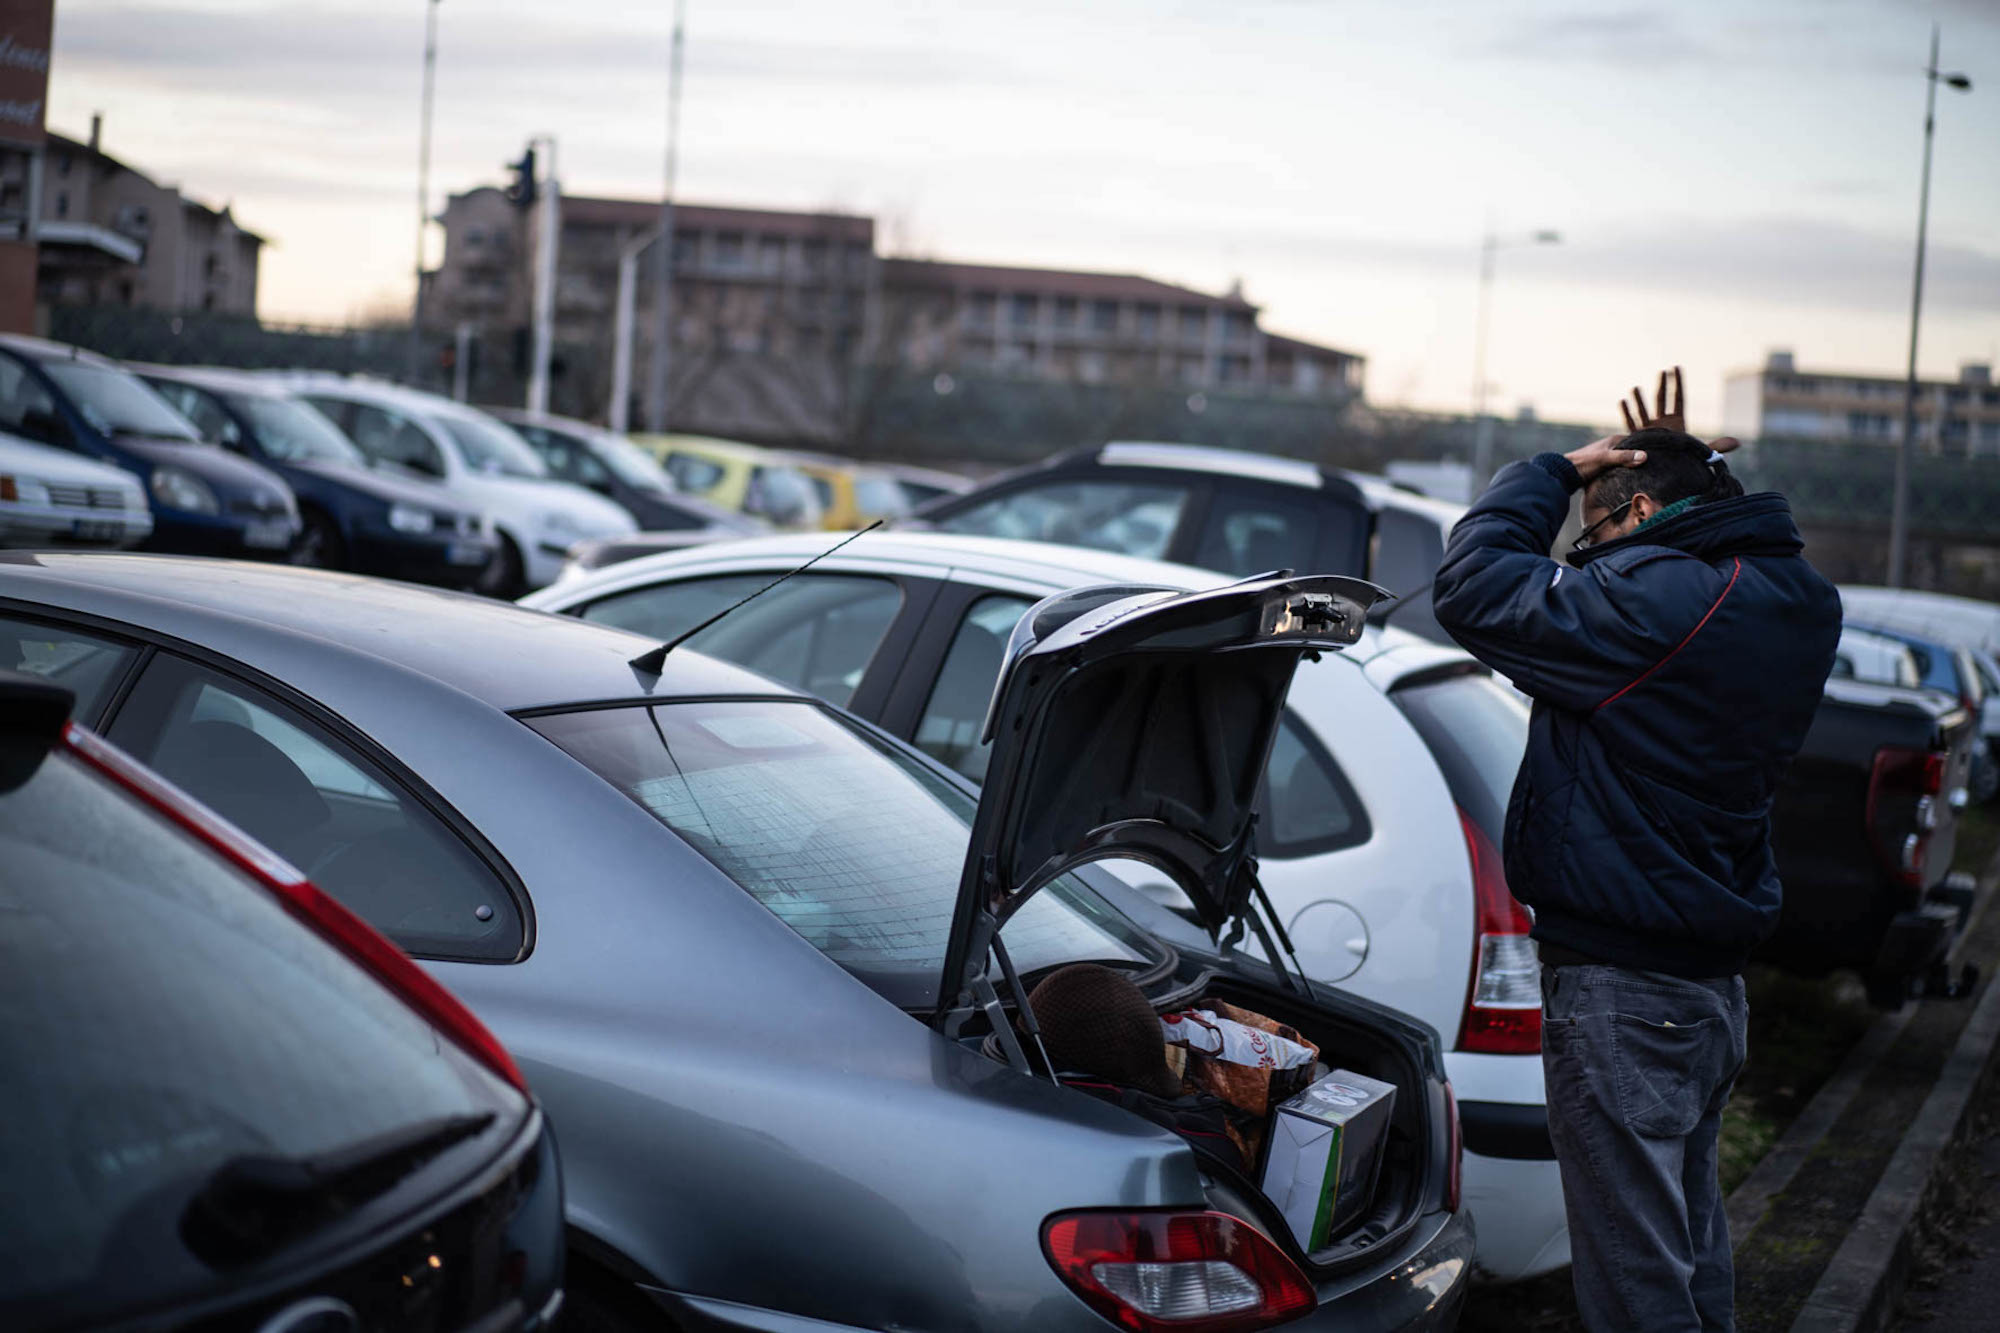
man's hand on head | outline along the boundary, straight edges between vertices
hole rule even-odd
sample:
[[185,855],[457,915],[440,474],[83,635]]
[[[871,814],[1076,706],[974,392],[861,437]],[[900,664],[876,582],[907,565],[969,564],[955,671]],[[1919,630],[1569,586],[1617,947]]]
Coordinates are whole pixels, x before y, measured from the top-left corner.
[[1583,483],[1587,484],[1603,473],[1622,467],[1638,467],[1646,461],[1646,451],[1627,447],[1625,435],[1606,436],[1565,455]]
[[[1654,410],[1649,415],[1642,389],[1637,386],[1633,387],[1631,404],[1621,400],[1619,407],[1629,434],[1643,429],[1661,428],[1685,433],[1685,400],[1681,369],[1677,366],[1670,371],[1660,372]],[[1671,374],[1672,395],[1669,399],[1669,374]]]

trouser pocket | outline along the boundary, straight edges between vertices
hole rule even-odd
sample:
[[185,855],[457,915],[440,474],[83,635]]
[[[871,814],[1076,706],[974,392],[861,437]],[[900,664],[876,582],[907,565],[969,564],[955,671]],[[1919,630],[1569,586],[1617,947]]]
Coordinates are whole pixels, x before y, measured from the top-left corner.
[[1667,1138],[1685,1136],[1695,1129],[1726,1072],[1731,1042],[1727,1023],[1721,1017],[1703,1017],[1680,1020],[1621,1013],[1614,1015],[1611,1025],[1617,1103],[1622,1121],[1634,1132],[1648,1137]]

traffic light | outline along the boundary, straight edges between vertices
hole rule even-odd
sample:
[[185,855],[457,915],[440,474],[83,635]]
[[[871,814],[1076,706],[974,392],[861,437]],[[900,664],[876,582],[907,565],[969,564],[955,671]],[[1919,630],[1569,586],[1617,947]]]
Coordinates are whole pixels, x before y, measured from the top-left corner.
[[507,164],[516,175],[505,191],[505,198],[518,207],[526,208],[536,201],[538,192],[537,177],[537,150],[531,145],[525,149],[521,159]]

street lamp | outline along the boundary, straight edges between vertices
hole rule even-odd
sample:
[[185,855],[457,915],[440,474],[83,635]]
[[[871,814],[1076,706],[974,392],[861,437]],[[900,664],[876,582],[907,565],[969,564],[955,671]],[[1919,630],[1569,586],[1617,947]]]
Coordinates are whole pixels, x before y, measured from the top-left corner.
[[423,312],[423,293],[425,242],[429,222],[428,197],[431,153],[436,53],[438,0],[429,0],[426,9],[426,34],[423,69],[418,188],[419,202],[415,251],[415,290],[408,350],[408,376],[414,382],[420,374]]
[[1915,262],[1902,435],[1896,463],[1892,505],[1889,564],[1887,582],[1890,587],[1904,587],[1907,570],[1909,474],[1914,447],[1918,336],[1925,261],[1928,200],[1934,131],[1936,91],[1940,81],[1957,91],[1970,92],[1971,80],[1963,73],[1945,73],[1938,70],[1939,28],[1934,23],[1929,63],[1926,68],[1927,94],[1918,235]]
[[1491,474],[1492,428],[1486,414],[1487,377],[1486,366],[1491,287],[1493,278],[1495,253],[1503,248],[1559,244],[1560,234],[1552,230],[1539,230],[1526,236],[1499,238],[1489,227],[1482,242],[1476,337],[1473,419],[1474,424],[1473,485],[1482,487]]
[[656,434],[667,432],[670,388],[671,339],[673,324],[673,274],[676,250],[674,208],[677,167],[680,101],[684,46],[684,22],[685,0],[675,0],[668,86],[667,131],[663,200],[657,238],[660,252],[656,262],[655,335],[649,366],[646,400],[647,431]]

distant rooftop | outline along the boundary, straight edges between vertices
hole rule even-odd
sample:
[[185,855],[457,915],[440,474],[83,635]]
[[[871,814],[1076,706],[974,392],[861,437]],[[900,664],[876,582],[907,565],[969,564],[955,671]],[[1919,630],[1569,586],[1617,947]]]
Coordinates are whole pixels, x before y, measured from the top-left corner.
[[1054,293],[1089,298],[1199,304],[1254,312],[1257,308],[1237,291],[1219,296],[1133,274],[1110,273],[889,258],[882,263],[884,285],[925,286],[988,290],[998,293]]

